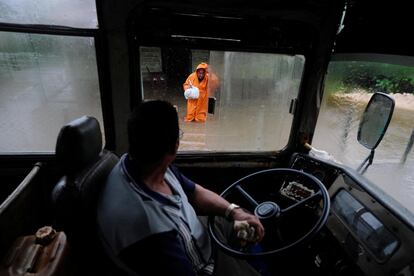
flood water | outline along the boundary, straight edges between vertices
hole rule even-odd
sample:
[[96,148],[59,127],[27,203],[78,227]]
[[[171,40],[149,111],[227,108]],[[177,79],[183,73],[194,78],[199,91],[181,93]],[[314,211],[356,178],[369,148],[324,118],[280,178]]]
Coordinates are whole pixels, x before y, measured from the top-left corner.
[[[58,132],[62,125],[82,115],[91,115],[97,117],[102,124],[99,90],[94,55],[92,51],[87,59],[76,59],[77,53],[73,51],[64,55],[68,58],[62,62],[57,56],[37,55],[34,60],[22,56],[5,54],[0,55],[3,60],[0,66],[0,151],[7,153],[17,152],[22,150],[27,151],[53,152]],[[156,97],[168,100],[177,106],[181,128],[185,131],[180,147],[180,151],[255,151],[280,150],[287,144],[293,115],[288,113],[290,98],[281,98],[276,94],[266,95],[262,98],[254,96],[248,100],[235,98],[230,101],[218,101],[215,114],[209,114],[206,123],[184,122],[186,104],[181,86],[162,90],[153,89],[145,85],[144,90]],[[412,150],[408,153],[405,163],[401,162],[414,127],[414,101],[410,98],[402,98],[397,101],[395,113],[384,139],[376,151],[374,162],[365,175],[414,214],[414,155]],[[364,105],[329,103],[324,102],[313,141],[313,145],[319,149],[327,151],[344,164],[355,169],[370,152],[356,140],[359,120]],[[83,44],[90,48],[94,47],[89,40],[83,39]],[[277,91],[285,86],[279,83]],[[276,102],[278,107],[272,108]]]
[[[396,102],[395,110],[391,121],[387,131],[382,141],[375,151],[373,163],[368,169],[365,174],[366,177],[399,202],[414,214],[414,154],[412,148],[405,156],[410,139],[414,133],[414,95],[393,95]],[[370,95],[362,93],[354,93],[340,103],[328,100],[324,101],[313,140],[313,144],[316,148],[327,151],[334,156],[334,158],[349,167],[356,169],[369,154],[371,152],[358,143],[357,138],[357,134],[361,115]]]
[[[230,148],[234,149],[236,144],[242,152],[248,149],[253,149],[259,145],[255,136],[249,140],[240,138],[239,135],[248,136],[258,130],[272,132],[280,143],[276,146],[270,135],[264,136],[267,143],[275,149],[281,149],[287,141],[291,125],[291,118],[284,121],[276,128],[270,123],[290,115],[276,112],[272,113],[263,111],[263,107],[258,104],[251,104],[249,108],[241,108],[236,105],[223,107],[218,105],[219,112],[226,114],[209,114],[206,123],[183,122],[186,110],[186,104],[179,89],[170,100],[178,106],[181,127],[184,131],[184,137],[180,145],[180,151],[226,151]],[[414,130],[414,96],[395,96],[396,106],[391,122],[381,144],[377,147],[373,163],[363,175],[374,183],[410,211],[414,214],[414,149],[409,150],[404,162],[404,154],[407,149],[407,145]],[[348,101],[332,103],[323,102],[313,140],[313,145],[318,149],[329,152],[338,161],[355,170],[368,155],[370,151],[357,142],[357,134],[361,115],[371,95],[363,95],[352,95],[358,101]],[[226,123],[222,125],[220,117],[227,114],[232,114],[227,116]],[[262,118],[266,117],[267,124],[265,128],[261,128]],[[226,107],[226,110],[219,110]]]
[[0,32],[0,152],[12,153],[17,152],[49,152],[54,151],[57,136],[61,126],[83,115],[88,115],[96,117],[103,124],[94,42],[92,38],[84,37],[66,37],[31,34]]

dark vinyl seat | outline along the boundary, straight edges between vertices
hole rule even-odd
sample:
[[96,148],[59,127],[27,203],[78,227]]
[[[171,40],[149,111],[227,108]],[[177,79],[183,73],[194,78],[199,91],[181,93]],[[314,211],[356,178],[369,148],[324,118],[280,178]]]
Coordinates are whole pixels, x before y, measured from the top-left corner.
[[119,159],[115,154],[102,148],[102,135],[99,123],[94,117],[84,116],[69,123],[62,127],[58,136],[56,146],[56,156],[58,164],[63,172],[63,176],[57,183],[52,192],[52,203],[55,213],[56,222],[54,226],[58,230],[65,231],[69,242],[75,252],[82,274],[97,273],[101,269],[108,273],[107,269],[102,268],[102,260],[105,256],[99,242],[97,233],[96,218],[97,201],[102,187],[112,169]]

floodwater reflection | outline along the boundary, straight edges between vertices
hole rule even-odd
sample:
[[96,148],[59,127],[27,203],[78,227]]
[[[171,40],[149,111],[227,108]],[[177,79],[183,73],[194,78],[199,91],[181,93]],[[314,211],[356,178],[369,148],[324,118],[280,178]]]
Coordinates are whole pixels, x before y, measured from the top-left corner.
[[[382,141],[375,151],[375,156],[373,162],[364,175],[368,179],[377,185],[388,194],[394,198],[414,214],[414,170],[412,169],[414,164],[414,155],[412,149],[405,154],[409,142],[414,128],[414,96],[405,94],[396,94],[391,96],[393,96],[396,102],[395,111],[387,131]],[[358,92],[349,94],[336,95],[324,101],[319,115],[318,122],[313,141],[313,146],[319,149],[327,151],[334,156],[337,160],[350,167],[356,169],[369,154],[369,150],[358,143],[357,138],[359,123],[362,113],[371,95],[371,94]]]

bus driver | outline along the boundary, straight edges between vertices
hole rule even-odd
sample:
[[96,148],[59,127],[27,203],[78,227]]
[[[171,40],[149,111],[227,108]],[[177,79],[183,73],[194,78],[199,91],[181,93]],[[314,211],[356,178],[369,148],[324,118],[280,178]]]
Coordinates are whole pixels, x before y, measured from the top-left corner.
[[[105,185],[98,206],[98,223],[103,239],[114,255],[121,259],[128,267],[142,275],[213,275],[222,274],[213,267],[226,262],[213,257],[220,255],[213,252],[208,233],[196,213],[207,215],[227,216],[230,220],[245,221],[255,229],[255,241],[260,241],[264,235],[264,229],[258,218],[224,199],[215,193],[195,183],[179,172],[177,168],[171,165],[175,158],[179,144],[179,127],[176,109],[168,102],[156,100],[141,103],[133,112],[128,121],[129,150],[114,168]],[[223,257],[232,260],[232,268],[227,270],[237,275],[260,275],[246,261],[234,259],[220,252]],[[233,224],[227,223],[230,230]]]

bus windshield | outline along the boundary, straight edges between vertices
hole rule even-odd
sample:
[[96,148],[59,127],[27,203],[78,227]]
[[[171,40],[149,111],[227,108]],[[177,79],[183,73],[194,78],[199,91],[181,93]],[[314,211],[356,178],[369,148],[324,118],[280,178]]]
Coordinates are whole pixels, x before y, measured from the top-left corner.
[[350,167],[356,169],[369,154],[369,150],[358,143],[357,138],[358,128],[363,111],[371,96],[375,92],[384,92],[393,98],[395,102],[395,110],[389,126],[384,136],[383,140],[375,151],[375,156],[373,162],[364,175],[386,193],[390,195],[412,212],[414,213],[414,193],[412,189],[414,182],[413,168],[414,164],[414,157],[412,149],[414,138],[414,67],[412,61],[409,57],[391,56],[381,56],[353,55],[355,56],[331,61],[328,71],[324,95],[313,142],[314,146],[327,151],[333,155],[337,160]]
[[[302,55],[288,55],[245,52],[216,51],[192,49],[174,48],[141,47],[140,52],[143,99],[167,99],[177,107],[181,126],[184,134],[180,144],[180,151],[218,151],[222,152],[273,151],[282,149],[287,143],[293,116],[289,111],[291,101],[297,97],[301,80],[305,59]],[[208,85],[206,93],[200,88],[200,99],[196,100],[186,97],[184,84],[189,76],[196,71],[197,66],[204,63],[208,65]],[[196,114],[205,112],[206,116]],[[199,104],[205,96],[204,103]]]

